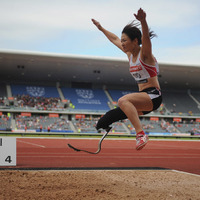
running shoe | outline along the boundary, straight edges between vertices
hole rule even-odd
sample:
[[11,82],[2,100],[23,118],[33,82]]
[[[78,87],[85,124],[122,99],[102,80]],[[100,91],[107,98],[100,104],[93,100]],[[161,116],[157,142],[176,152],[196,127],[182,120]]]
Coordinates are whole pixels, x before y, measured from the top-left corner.
[[136,136],[136,150],[142,150],[140,149],[144,148],[145,144],[146,145],[148,141],[148,137],[145,133],[145,135],[139,134]]

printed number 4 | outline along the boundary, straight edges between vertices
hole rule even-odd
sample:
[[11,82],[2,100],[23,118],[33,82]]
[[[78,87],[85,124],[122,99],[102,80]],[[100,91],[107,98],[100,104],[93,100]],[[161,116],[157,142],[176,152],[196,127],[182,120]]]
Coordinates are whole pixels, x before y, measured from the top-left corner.
[[11,157],[12,156],[7,156],[7,159],[6,157],[5,162],[11,163],[12,162]]

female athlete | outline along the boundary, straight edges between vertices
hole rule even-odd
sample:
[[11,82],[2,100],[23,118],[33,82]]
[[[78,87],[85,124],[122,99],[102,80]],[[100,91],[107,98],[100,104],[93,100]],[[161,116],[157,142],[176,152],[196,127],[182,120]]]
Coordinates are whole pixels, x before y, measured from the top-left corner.
[[115,122],[121,120],[128,118],[133,125],[135,129],[136,133],[136,149],[141,150],[145,146],[148,141],[148,136],[143,132],[142,126],[140,122],[139,115],[143,115],[157,109],[160,105],[162,101],[162,97],[160,87],[157,76],[159,71],[158,64],[152,53],[152,49],[151,38],[155,36],[154,32],[149,31],[148,25],[146,19],[146,13],[140,8],[136,14],[134,14],[135,18],[141,23],[142,34],[136,23],[135,25],[134,21],[130,24],[126,25],[122,31],[121,40],[113,33],[109,31],[102,27],[100,23],[93,18],[92,21],[100,31],[102,31],[107,38],[115,45],[128,55],[129,62],[130,66],[129,70],[131,74],[135,79],[138,85],[139,92],[128,94],[122,97],[118,101],[118,108],[108,111],[98,122],[96,126],[97,130],[101,128],[108,130],[110,129],[110,125]]

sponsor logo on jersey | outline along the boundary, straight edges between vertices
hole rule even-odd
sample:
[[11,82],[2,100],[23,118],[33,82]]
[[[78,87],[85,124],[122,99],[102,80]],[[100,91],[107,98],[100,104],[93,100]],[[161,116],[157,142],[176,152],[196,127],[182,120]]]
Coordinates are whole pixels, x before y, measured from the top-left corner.
[[135,66],[131,66],[129,71],[131,72],[135,72],[140,71],[142,70],[142,66],[141,65],[137,65]]

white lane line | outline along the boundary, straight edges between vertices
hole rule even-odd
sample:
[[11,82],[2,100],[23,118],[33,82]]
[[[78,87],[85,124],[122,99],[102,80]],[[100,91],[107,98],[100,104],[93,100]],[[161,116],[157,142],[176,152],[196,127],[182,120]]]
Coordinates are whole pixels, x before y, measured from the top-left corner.
[[[113,158],[117,159],[115,158],[124,159],[140,159],[138,158],[143,159],[163,159],[167,157],[161,157],[159,156],[154,157],[150,156],[143,156],[145,157],[137,156],[120,156],[104,155],[106,156],[101,156],[101,157],[99,156],[95,158],[98,159]],[[68,154],[65,155],[61,154],[60,156],[59,152],[56,156],[56,154],[52,155],[50,154],[45,155],[41,153],[42,154],[32,155],[18,155],[18,157],[37,157],[35,158],[40,157],[40,158],[43,157],[60,157],[71,158],[75,158],[79,157],[83,158],[83,155],[79,156],[80,155],[75,156],[71,154],[70,155]],[[169,159],[195,159],[193,158],[199,159],[199,157],[187,157],[181,156],[183,157],[175,157],[177,158],[172,157],[168,157],[166,158]],[[84,158],[93,158],[90,156],[84,156]]]
[[[198,154],[165,154],[167,153],[163,154],[154,154],[150,153],[140,154],[126,153],[127,152],[123,153],[119,153],[121,154],[113,153],[102,153],[98,155],[101,156],[111,155],[116,156],[121,156],[125,155],[125,156],[129,155],[135,157],[159,157],[172,158],[170,157],[175,158],[200,158],[200,155]],[[63,155],[68,154],[68,155],[70,154],[76,156],[75,153],[63,152],[57,152],[53,153],[53,152],[48,153],[47,151],[47,153],[33,152],[22,152],[24,153],[19,153],[19,155],[23,155],[23,154],[27,155],[28,154],[32,154],[37,155],[37,154],[41,155],[39,154],[47,155],[52,154],[50,155],[56,154],[54,155],[61,154],[65,154]],[[85,155],[87,155],[86,153]]]
[[33,143],[22,141],[18,139],[17,141],[22,143],[29,144],[35,146],[36,146],[43,148],[47,148],[45,146],[41,145],[40,145]]
[[[152,144],[153,147],[151,148],[159,148],[160,150],[160,147],[164,147],[161,149],[178,149],[182,150],[185,149],[183,150],[194,149],[199,150],[200,148],[200,147],[194,146],[196,147],[191,146],[187,146],[187,142],[185,145],[185,146],[172,145],[168,144],[169,145],[165,144]],[[150,142],[149,143],[150,145]]]
[[[52,139],[68,140],[100,140],[103,135],[101,135],[97,138],[93,138],[94,136],[86,138],[82,138],[82,136],[78,137],[69,137],[65,136],[65,138],[59,137],[36,137],[38,138],[34,137],[29,137],[27,138],[34,139],[46,139],[50,140],[48,139],[54,140]],[[175,142],[173,141],[182,142],[200,142],[200,139],[194,140],[187,139],[189,140],[183,139],[185,140],[178,139],[174,138],[176,139],[153,139],[151,137],[149,141],[168,141],[168,142],[172,141]],[[107,137],[103,140],[121,140],[134,141],[136,140],[135,137],[123,138],[111,138]],[[20,139],[23,137],[17,137],[16,138]]]
[[195,176],[200,177],[200,175],[187,172],[176,170],[172,170],[173,172],[182,173],[187,175],[191,175]]

